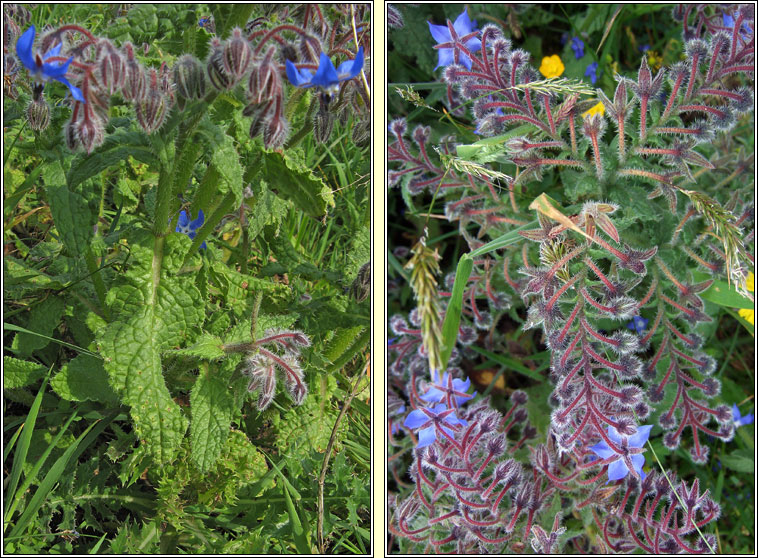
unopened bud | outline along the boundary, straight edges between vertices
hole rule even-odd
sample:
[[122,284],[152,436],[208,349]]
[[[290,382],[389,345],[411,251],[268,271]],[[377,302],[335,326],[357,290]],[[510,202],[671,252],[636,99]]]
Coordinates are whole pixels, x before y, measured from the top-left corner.
[[164,122],[168,111],[168,100],[162,92],[156,89],[151,89],[143,98],[136,103],[136,113],[138,122],[147,133],[151,134],[160,128]]
[[207,73],[212,86],[218,90],[223,90],[230,89],[234,84],[224,68],[223,52],[223,48],[218,40],[214,38],[211,43],[212,47],[207,63]]
[[238,28],[234,28],[232,32],[232,37],[224,43],[223,54],[223,63],[225,71],[235,84],[244,76],[250,64],[252,57],[252,52],[249,43],[242,35],[242,31]]
[[111,94],[122,88],[126,80],[127,74],[127,69],[126,62],[117,49],[108,41],[104,41],[99,44],[97,66],[101,85]]
[[31,129],[36,132],[40,132],[44,130],[48,127],[50,120],[50,108],[44,98],[40,97],[39,99],[31,101],[27,107],[26,114]]
[[334,119],[331,113],[325,105],[322,102],[320,109],[314,114],[313,123],[314,139],[319,143],[326,143],[330,137],[333,129]]
[[270,118],[263,128],[263,133],[264,145],[266,149],[277,149],[283,146],[289,134],[289,124],[285,118],[281,116]]
[[204,70],[199,60],[190,54],[185,54],[178,59],[173,69],[173,77],[176,88],[176,92],[180,99],[191,100],[201,99],[205,96],[206,90],[206,80]]

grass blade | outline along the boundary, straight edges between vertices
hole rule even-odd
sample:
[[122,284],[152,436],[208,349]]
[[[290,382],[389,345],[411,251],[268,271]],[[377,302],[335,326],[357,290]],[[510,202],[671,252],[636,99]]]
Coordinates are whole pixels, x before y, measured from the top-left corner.
[[445,316],[442,329],[441,370],[445,370],[455,344],[457,337],[462,309],[463,295],[468,279],[473,269],[473,260],[471,254],[465,254],[459,260],[456,272],[455,280],[451,296]]
[[8,495],[14,495],[17,489],[23,465],[26,459],[29,449],[33,432],[45,389],[47,385],[52,368],[52,365],[46,376],[30,409],[27,419],[21,427],[22,430],[18,448],[14,458],[10,479],[6,493],[6,501],[4,531],[9,518],[8,511],[10,507],[12,499]]

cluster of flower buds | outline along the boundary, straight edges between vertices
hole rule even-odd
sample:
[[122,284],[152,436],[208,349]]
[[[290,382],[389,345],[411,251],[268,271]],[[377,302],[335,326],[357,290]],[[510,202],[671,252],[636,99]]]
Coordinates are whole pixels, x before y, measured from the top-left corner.
[[307,392],[307,385],[304,380],[304,374],[299,361],[301,348],[310,347],[310,339],[303,333],[298,331],[276,330],[267,330],[262,338],[256,341],[254,352],[245,359],[244,371],[250,378],[248,392],[258,391],[258,401],[257,406],[260,411],[265,410],[274,399],[277,380],[277,370],[282,372],[287,389],[294,403],[300,405],[304,402]]
[[[66,126],[65,136],[69,148],[91,152],[103,142],[111,95],[118,94],[134,105],[138,123],[148,134],[160,130],[176,100],[181,111],[190,102],[203,99],[210,87],[219,91],[231,90],[241,82],[245,84],[249,103],[243,114],[253,117],[251,137],[262,135],[266,148],[282,148],[289,135],[290,125],[285,115],[285,102],[282,76],[285,63],[292,65],[300,78],[309,72],[292,64],[298,53],[285,35],[297,35],[304,60],[299,66],[313,67],[317,61],[324,70],[311,77],[313,84],[328,88],[330,95],[337,91],[340,83],[356,76],[363,69],[363,47],[358,48],[358,56],[335,69],[324,53],[322,42],[327,41],[341,52],[346,52],[344,42],[350,38],[347,33],[333,34],[329,26],[339,26],[339,22],[328,22],[319,9],[304,11],[307,19],[320,18],[321,34],[314,34],[306,22],[304,27],[288,24],[266,29],[249,26],[249,31],[234,27],[226,40],[211,35],[209,53],[204,65],[190,54],[182,55],[171,69],[164,64],[159,71],[147,69],[136,60],[133,45],[127,42],[119,49],[108,39],[94,36],[79,25],[64,25],[48,32],[39,40],[39,51],[34,52],[34,27],[19,37],[19,23],[7,14],[16,13],[21,20],[26,10],[4,11],[4,45],[16,43],[17,56],[32,74],[43,81],[54,79],[68,86],[74,101],[72,120]],[[50,118],[44,100],[36,99],[28,107],[28,117],[34,131],[42,130]],[[14,59],[5,52],[5,89],[13,94]],[[331,113],[324,119],[323,114],[316,127],[321,142],[330,132]],[[367,121],[358,129],[358,139],[365,141]],[[74,33],[83,38],[72,44]],[[61,51],[65,43],[67,49],[65,56]],[[293,85],[300,87],[304,84],[299,81]]]

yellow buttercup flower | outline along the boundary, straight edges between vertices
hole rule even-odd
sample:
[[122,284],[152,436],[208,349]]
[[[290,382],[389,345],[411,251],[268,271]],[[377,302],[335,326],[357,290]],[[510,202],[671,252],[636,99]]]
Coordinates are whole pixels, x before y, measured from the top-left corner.
[[[752,325],[754,325],[754,315],[755,313],[753,309],[739,309],[737,313]],[[746,279],[746,286],[748,291],[754,292],[754,275],[751,271]]]
[[604,106],[602,102],[598,102],[598,103],[583,113],[582,112],[582,116],[586,118],[592,115],[596,114],[603,115],[605,111]]
[[548,57],[544,57],[541,65],[539,69],[540,73],[547,78],[559,77],[565,71],[565,67],[558,55],[553,55]]

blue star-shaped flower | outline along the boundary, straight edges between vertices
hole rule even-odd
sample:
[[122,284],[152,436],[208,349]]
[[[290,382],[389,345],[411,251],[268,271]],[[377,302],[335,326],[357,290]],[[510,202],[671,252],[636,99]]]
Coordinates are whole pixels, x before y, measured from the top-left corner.
[[584,44],[582,40],[578,37],[573,37],[571,41],[571,47],[575,54],[576,59],[581,59],[584,55]]
[[597,82],[597,74],[598,62],[594,62],[589,64],[585,72],[584,77],[589,76],[593,85]]
[[455,409],[448,409],[447,405],[443,404],[437,404],[434,409],[424,408],[417,409],[408,414],[403,424],[408,428],[413,429],[420,429],[419,436],[418,448],[425,447],[433,443],[436,439],[436,428],[442,428],[450,437],[454,437],[454,432],[451,427],[459,425],[464,426],[468,424],[465,420],[458,418],[455,414]]
[[736,404],[733,404],[732,411],[735,428],[745,425],[754,423],[754,417],[753,413],[749,413],[744,416],[742,416]]
[[445,372],[440,380],[435,370],[432,374],[433,386],[424,394],[419,397],[426,402],[438,402],[447,401],[448,395],[455,398],[457,408],[458,407],[475,396],[466,393],[471,384],[471,379],[466,379],[465,381],[458,379],[453,379],[449,373]]
[[[458,16],[453,24],[453,29],[456,37],[452,36],[448,25],[436,25],[428,22],[431,34],[436,42],[440,45],[451,44],[457,40],[463,43],[470,52],[475,52],[481,49],[481,41],[476,36],[478,29],[476,29],[476,21],[471,21],[467,13],[467,9],[463,9],[465,10]],[[455,52],[453,48],[447,48],[443,47],[439,48],[438,63],[435,69],[449,65],[455,61]],[[467,55],[459,53],[459,63],[469,69],[471,69],[472,61]]]
[[631,322],[627,323],[626,326],[629,329],[637,332],[637,334],[642,335],[647,327],[649,320],[641,317],[642,316],[634,316]]
[[[202,210],[199,209],[198,218],[193,221],[192,222],[189,213],[183,210],[180,214],[175,231],[187,235],[190,239],[194,239],[196,235],[196,231],[204,224],[204,214]],[[206,242],[204,240],[200,247],[203,249],[207,248]]]
[[35,25],[33,25],[20,36],[16,44],[16,51],[19,59],[35,79],[42,82],[52,79],[58,81],[68,87],[74,99],[81,102],[86,102],[81,90],[70,83],[65,76],[73,57],[69,58],[66,62],[46,62],[51,58],[59,56],[62,46],[61,42],[43,55],[31,53],[36,33]]
[[610,462],[608,468],[608,482],[618,480],[625,477],[630,472],[629,463],[643,480],[646,476],[642,469],[645,459],[642,454],[628,450],[642,448],[648,439],[652,425],[639,426],[635,435],[628,437],[620,435],[614,426],[608,427],[608,436],[614,444],[624,450],[623,454],[617,453],[603,440],[589,449],[602,459],[606,460],[615,457],[617,458]]
[[362,45],[358,51],[355,59],[344,62],[336,68],[328,57],[323,51],[320,55],[319,65],[315,74],[306,69],[300,70],[290,61],[286,60],[286,73],[289,80],[295,87],[308,88],[316,86],[320,87],[330,94],[338,93],[340,82],[354,78],[361,72],[364,62],[364,54]]

